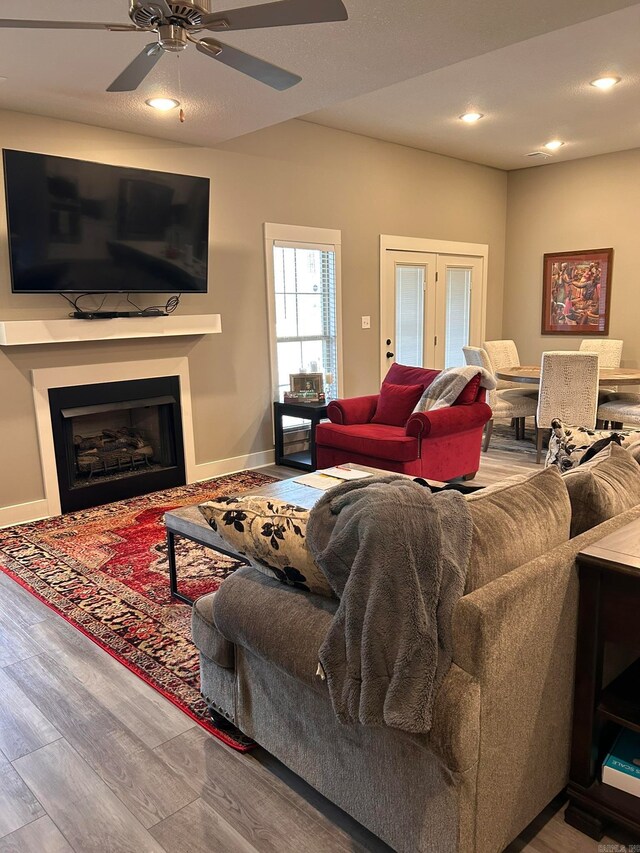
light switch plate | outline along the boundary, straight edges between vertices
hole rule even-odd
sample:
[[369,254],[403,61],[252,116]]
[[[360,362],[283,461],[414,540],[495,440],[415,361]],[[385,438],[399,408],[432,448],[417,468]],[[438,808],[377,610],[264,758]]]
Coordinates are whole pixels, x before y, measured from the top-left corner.
[[362,319],[362,329],[370,329],[371,327],[371,320],[370,316],[362,316],[361,321]]

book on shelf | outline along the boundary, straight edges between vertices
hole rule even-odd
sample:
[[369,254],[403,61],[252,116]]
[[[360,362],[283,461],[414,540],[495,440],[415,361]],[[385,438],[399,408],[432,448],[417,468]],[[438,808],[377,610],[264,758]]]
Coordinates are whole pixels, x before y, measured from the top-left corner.
[[602,766],[602,782],[640,798],[640,733],[623,728],[616,739]]

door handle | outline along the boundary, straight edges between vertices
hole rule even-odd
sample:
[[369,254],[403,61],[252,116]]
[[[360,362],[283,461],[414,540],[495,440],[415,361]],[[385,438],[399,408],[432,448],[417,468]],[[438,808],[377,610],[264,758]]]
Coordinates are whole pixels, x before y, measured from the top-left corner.
[[386,356],[388,358],[392,358],[394,357],[394,353],[389,351],[387,351]]

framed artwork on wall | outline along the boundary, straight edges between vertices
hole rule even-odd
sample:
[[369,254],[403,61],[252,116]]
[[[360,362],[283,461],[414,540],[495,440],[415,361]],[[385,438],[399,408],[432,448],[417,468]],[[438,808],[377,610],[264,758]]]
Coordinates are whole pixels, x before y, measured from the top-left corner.
[[609,332],[611,277],[613,258],[613,248],[599,249],[545,254],[543,266],[543,287],[542,334],[553,335],[575,334],[580,336],[593,335],[606,336]]

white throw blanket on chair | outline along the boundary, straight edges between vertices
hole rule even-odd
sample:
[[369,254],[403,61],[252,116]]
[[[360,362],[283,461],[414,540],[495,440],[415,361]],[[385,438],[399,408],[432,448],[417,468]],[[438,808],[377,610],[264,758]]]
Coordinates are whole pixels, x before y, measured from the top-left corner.
[[480,386],[488,390],[496,389],[496,381],[492,374],[478,366],[463,366],[444,369],[425,390],[421,398],[414,409],[414,413],[439,409],[451,406],[461,394],[467,384],[479,373],[481,374]]

